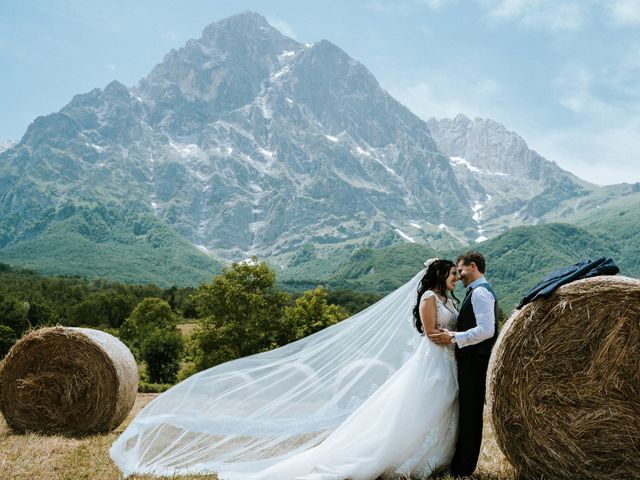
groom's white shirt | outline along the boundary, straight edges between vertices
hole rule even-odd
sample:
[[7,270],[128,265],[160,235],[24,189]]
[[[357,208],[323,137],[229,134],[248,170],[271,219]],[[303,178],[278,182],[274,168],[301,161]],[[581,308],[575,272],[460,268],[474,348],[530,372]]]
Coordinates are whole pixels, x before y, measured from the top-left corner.
[[455,340],[460,349],[461,348],[479,343],[492,337],[495,332],[495,321],[494,306],[495,300],[492,294],[485,288],[477,288],[483,284],[488,283],[483,276],[467,286],[472,288],[471,297],[472,304],[477,326],[466,331],[462,332],[456,332]]

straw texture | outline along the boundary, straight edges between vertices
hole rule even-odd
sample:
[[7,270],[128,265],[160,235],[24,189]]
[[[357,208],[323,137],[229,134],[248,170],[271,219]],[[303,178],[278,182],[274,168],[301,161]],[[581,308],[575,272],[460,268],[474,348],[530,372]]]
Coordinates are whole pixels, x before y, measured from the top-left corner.
[[111,431],[123,421],[133,406],[137,390],[137,369],[135,360],[126,346],[113,336],[99,330],[59,327],[52,327],[32,331],[15,344],[6,357],[0,371],[0,408],[10,427],[18,432],[32,431],[44,433],[77,436]]
[[623,277],[595,277],[574,282],[560,288],[549,298],[534,301],[513,314],[503,329],[493,352],[489,370],[488,390],[492,421],[500,448],[519,473],[526,478],[565,479],[623,479],[640,478],[640,280]]

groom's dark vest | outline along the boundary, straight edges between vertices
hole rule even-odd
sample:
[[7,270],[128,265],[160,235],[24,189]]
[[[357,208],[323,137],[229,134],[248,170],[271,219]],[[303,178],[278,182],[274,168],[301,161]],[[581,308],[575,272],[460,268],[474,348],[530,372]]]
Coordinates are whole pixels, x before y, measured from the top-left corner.
[[[455,351],[457,357],[471,355],[490,355],[494,344],[498,336],[498,328],[499,308],[496,295],[489,283],[483,283],[475,288],[485,288],[491,293],[494,298],[495,331],[492,337],[477,344],[460,348],[456,345]],[[466,331],[477,326],[476,318],[474,313],[471,298],[472,292],[466,296],[461,306],[457,321],[456,331]]]

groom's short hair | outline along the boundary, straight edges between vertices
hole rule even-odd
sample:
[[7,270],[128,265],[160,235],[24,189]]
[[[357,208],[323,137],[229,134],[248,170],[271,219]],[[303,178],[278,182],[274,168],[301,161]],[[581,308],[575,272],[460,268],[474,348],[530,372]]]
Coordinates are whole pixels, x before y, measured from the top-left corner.
[[465,265],[469,265],[471,262],[475,263],[477,268],[480,273],[484,274],[486,266],[485,260],[482,254],[476,251],[469,251],[457,257],[456,264],[461,262]]

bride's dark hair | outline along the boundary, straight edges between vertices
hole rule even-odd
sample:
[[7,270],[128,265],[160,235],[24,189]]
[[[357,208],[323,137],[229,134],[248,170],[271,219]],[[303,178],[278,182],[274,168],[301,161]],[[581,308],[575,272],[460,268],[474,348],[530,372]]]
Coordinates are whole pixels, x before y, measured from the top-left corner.
[[[419,310],[422,296],[427,290],[433,290],[443,295],[448,296],[446,288],[446,280],[449,274],[451,267],[455,267],[455,264],[449,260],[437,259],[430,264],[420,282],[417,294],[417,302],[413,309],[414,323],[416,328],[420,334],[424,334],[424,332]],[[452,291],[451,296],[457,303],[457,299]]]

